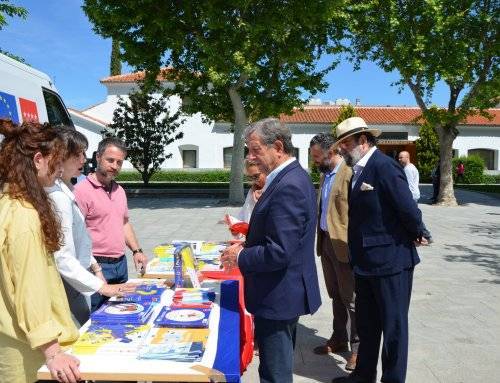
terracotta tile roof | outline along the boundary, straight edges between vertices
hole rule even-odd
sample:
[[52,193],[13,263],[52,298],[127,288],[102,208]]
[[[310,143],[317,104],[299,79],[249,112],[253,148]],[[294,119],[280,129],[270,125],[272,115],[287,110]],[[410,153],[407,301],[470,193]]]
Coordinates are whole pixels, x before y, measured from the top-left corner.
[[109,125],[108,124],[108,122],[106,122],[97,118],[87,115],[89,114],[82,113],[82,112],[72,108],[68,108],[68,111],[71,113],[81,117],[82,118],[90,120],[95,122],[103,126]]
[[[357,115],[361,117],[369,124],[414,124],[414,119],[421,115],[421,110],[417,107],[388,107],[364,106],[355,108]],[[325,106],[307,105],[302,110],[296,109],[292,115],[280,115],[280,120],[285,123],[294,124],[300,123],[305,124],[329,124],[337,120],[340,110],[340,106],[324,105]],[[467,120],[467,125],[489,125],[491,126],[500,125],[500,109],[497,108],[488,110],[494,116],[492,121],[480,116],[470,116]]]
[[[114,83],[134,83],[138,81],[143,80],[145,76],[145,71],[140,71],[136,72],[112,76],[107,77],[100,80],[101,84]],[[164,79],[163,74],[173,71],[173,68],[169,67],[167,68],[163,68],[157,78],[160,81]]]

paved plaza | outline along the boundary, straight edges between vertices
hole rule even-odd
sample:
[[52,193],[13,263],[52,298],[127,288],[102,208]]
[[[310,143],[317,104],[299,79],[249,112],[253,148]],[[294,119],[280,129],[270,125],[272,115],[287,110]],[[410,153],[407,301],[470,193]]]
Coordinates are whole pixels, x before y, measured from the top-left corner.
[[[420,206],[427,226],[432,232],[435,242],[430,246],[419,250],[422,261],[415,270],[413,295],[410,310],[410,343],[408,377],[407,383],[422,383],[499,382],[500,375],[500,199],[483,194],[458,190],[457,195],[460,206],[452,208],[426,205],[431,192],[430,186],[422,186],[423,202]],[[218,223],[225,213],[235,214],[239,209],[227,206],[224,200],[213,198],[175,198],[165,197],[137,197],[129,199],[130,215],[143,249],[150,255],[155,246],[166,241],[187,239],[210,240],[228,240],[230,236],[225,226]],[[318,356],[312,353],[313,347],[325,342],[331,331],[331,305],[325,289],[320,262],[317,260],[323,304],[315,315],[300,317],[295,360],[294,382],[330,382],[333,377],[345,375],[345,355]],[[256,357],[243,377],[243,383],[258,382],[258,357]]]

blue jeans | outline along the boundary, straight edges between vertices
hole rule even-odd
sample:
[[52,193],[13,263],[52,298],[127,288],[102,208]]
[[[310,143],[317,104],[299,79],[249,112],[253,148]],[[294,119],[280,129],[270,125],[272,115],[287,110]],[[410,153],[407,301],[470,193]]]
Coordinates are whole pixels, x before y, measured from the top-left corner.
[[261,383],[291,383],[293,380],[293,355],[295,346],[298,317],[290,320],[272,320],[256,316],[254,319],[255,323],[255,336],[259,349],[259,356],[260,360],[259,373]]
[[[127,261],[126,256],[122,256],[119,262],[115,263],[99,263],[102,268],[102,272],[108,284],[116,284],[123,283],[127,282],[128,278],[128,272]],[[91,313],[98,309],[101,305],[109,299],[109,298],[98,293],[96,293],[91,296]]]

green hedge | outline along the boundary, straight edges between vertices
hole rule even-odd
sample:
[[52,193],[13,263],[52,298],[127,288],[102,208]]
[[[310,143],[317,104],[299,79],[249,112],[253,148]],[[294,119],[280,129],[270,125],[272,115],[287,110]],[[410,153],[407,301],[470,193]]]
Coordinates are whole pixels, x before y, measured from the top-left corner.
[[485,166],[484,161],[480,156],[474,155],[464,156],[458,158],[454,158],[452,163],[453,179],[456,180],[457,174],[456,169],[459,162],[462,162],[464,165],[464,171],[463,180],[460,180],[460,183],[470,184],[493,183],[491,179],[484,174],[484,170]]
[[[230,170],[202,170],[198,171],[178,170],[162,170],[155,173],[150,180],[152,182],[182,182],[186,183],[191,182],[195,183],[216,182],[230,182]],[[142,182],[140,174],[136,171],[122,171],[117,178],[117,180],[123,182],[138,181]]]
[[[192,183],[210,183],[215,182],[230,183],[230,170],[219,170],[163,170],[156,173],[151,177],[151,182],[169,182]],[[131,182],[142,182],[140,174],[136,171],[127,170],[121,172],[116,180],[122,183]],[[310,177],[315,184],[319,182],[319,172],[313,172]]]

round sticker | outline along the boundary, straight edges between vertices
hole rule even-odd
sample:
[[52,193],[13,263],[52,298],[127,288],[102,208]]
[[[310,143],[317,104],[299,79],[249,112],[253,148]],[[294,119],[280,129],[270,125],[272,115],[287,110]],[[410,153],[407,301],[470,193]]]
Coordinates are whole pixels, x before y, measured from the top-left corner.
[[190,322],[197,321],[201,320],[205,318],[205,314],[202,312],[196,310],[188,309],[180,309],[182,310],[177,310],[167,313],[165,317],[170,320],[181,322]]

